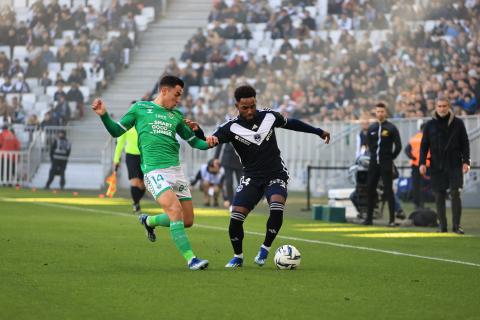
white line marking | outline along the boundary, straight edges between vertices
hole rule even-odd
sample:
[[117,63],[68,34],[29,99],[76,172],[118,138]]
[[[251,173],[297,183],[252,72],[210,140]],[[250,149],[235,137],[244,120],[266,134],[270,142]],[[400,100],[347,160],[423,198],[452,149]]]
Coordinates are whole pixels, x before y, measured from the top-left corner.
[[[411,257],[421,259],[437,261],[458,264],[476,267],[480,267],[480,264],[470,262],[427,256],[405,253],[397,251],[372,248],[368,247],[350,245],[332,242],[308,239],[289,236],[278,235],[277,238],[302,242],[318,244],[350,249],[354,249],[401,256]],[[35,204],[38,205],[73,210],[95,213],[100,213],[128,217],[135,217],[131,214],[113,211],[92,209],[73,206],[48,203],[39,203],[41,202]],[[228,228],[199,224],[195,224],[196,227],[201,228],[220,231],[228,231]],[[244,233],[264,237],[264,233],[248,231]],[[0,198],[2,201],[8,200],[4,198]]]

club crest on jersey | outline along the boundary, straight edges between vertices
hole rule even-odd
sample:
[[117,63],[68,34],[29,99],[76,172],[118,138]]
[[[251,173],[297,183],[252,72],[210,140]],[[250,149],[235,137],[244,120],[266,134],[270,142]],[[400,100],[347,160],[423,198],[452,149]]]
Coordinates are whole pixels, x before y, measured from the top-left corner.
[[152,114],[153,113],[153,109],[146,109],[146,113],[148,114]]
[[170,118],[173,118],[174,116],[174,114],[172,113],[170,113],[168,114]]
[[254,139],[256,142],[260,142],[261,140],[261,135],[260,134],[256,134],[254,135]]

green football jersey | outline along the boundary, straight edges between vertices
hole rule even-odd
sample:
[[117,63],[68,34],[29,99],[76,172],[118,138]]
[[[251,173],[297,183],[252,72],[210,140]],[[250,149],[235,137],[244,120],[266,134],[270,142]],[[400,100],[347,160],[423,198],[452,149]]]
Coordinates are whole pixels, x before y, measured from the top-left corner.
[[183,114],[177,109],[169,110],[150,101],[139,101],[130,107],[129,111],[116,123],[109,117],[107,113],[101,117],[108,131],[114,136],[119,136],[134,126],[138,134],[138,145],[141,157],[141,167],[143,172],[147,173],[153,170],[177,166],[180,164],[179,157],[179,151],[180,145],[176,138],[176,134],[193,146],[200,149],[209,149],[206,142],[197,138],[192,130],[185,124]]

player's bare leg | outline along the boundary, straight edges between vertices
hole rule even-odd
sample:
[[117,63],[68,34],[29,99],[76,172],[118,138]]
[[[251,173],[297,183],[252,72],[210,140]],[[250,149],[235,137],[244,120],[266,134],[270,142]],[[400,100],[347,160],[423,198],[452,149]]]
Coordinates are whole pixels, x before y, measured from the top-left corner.
[[[183,218],[183,208],[175,193],[170,189],[163,191],[157,199],[157,203],[164,209],[170,221],[170,234],[178,250],[186,260],[190,269],[193,270],[205,269],[208,265],[208,261],[199,259],[194,254],[190,242],[185,232],[185,228]],[[150,227],[147,222],[147,219],[142,219],[141,221],[147,231],[150,240],[151,233],[154,233],[154,227]]]

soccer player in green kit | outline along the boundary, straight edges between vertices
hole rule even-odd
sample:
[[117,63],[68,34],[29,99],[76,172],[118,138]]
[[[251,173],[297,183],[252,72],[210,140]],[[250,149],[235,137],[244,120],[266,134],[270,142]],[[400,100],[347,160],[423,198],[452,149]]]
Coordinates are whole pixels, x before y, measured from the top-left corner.
[[205,269],[208,265],[208,261],[197,258],[194,254],[184,228],[193,225],[193,206],[187,180],[184,175],[179,163],[179,144],[176,138],[176,133],[193,147],[204,150],[217,144],[219,140],[211,137],[205,141],[199,139],[184,121],[182,113],[175,109],[182,96],[184,84],[182,80],[173,76],[164,76],[160,81],[158,94],[154,101],[140,101],[134,104],[124,116],[117,122],[113,121],[107,112],[105,103],[100,99],[95,99],[92,104],[92,108],[100,117],[108,132],[114,137],[119,137],[131,128],[135,126],[138,136],[138,144],[141,156],[142,169],[146,186],[158,203],[166,212],[157,216],[140,215],[139,219],[146,231],[150,242],[157,240],[153,229],[157,226],[169,227],[171,236],[178,250],[187,261],[189,269],[194,270]]

